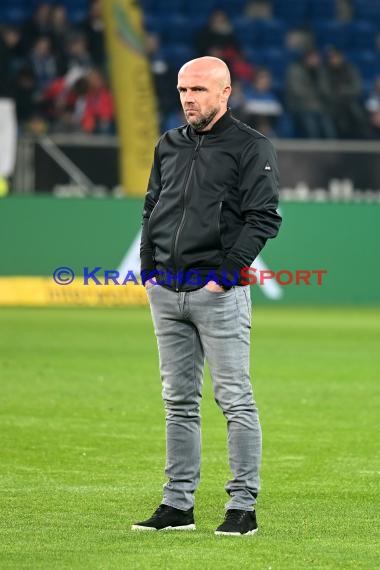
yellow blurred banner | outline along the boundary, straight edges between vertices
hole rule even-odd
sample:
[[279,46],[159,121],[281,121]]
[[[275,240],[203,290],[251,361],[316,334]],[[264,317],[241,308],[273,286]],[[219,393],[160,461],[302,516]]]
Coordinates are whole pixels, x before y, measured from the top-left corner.
[[97,285],[93,281],[86,285],[77,281],[73,282],[68,285],[59,285],[55,283],[52,277],[0,277],[0,306],[33,306],[37,307],[50,306],[101,306],[105,307],[120,306],[144,306],[148,304],[145,288],[141,285],[135,285],[131,283],[124,285],[116,285],[111,282],[106,285]]
[[154,147],[158,137],[158,122],[155,96],[150,69],[145,47],[141,8],[136,0],[103,0],[103,10],[106,26],[106,38],[111,71],[111,79],[116,106],[117,124],[120,142],[120,152],[121,184],[128,195],[142,196],[145,192],[149,176]]

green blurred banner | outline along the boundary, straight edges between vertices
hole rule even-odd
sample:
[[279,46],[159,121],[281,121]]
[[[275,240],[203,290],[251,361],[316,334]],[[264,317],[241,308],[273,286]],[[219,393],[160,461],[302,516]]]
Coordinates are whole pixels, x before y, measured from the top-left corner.
[[[268,242],[259,259],[253,265],[257,270],[258,281],[262,270],[272,271],[283,284],[292,279],[290,285],[281,285],[274,279],[265,279],[266,286],[253,285],[251,293],[255,303],[270,302],[300,304],[380,304],[380,269],[378,248],[380,243],[380,203],[285,203],[280,207],[284,220],[278,239]],[[138,272],[138,250],[142,199],[56,199],[48,197],[12,197],[0,201],[0,276],[51,276],[56,268],[64,266],[72,269],[76,276],[76,287],[86,268],[102,267],[98,274],[102,275],[105,270],[119,270],[122,281],[128,270]],[[302,280],[296,285],[297,271],[310,271],[309,286]],[[100,284],[99,289],[108,287]],[[318,286],[318,276],[322,284]]]

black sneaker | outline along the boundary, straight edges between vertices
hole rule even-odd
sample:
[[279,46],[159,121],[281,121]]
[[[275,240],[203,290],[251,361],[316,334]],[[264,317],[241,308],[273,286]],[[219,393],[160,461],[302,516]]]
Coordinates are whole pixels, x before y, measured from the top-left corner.
[[186,511],[185,511],[163,504],[161,504],[154,513],[150,519],[132,525],[131,529],[134,530],[148,531],[171,530],[195,530],[194,518],[193,513],[193,507]]
[[224,522],[215,530],[215,535],[238,536],[242,535],[246,536],[255,534],[258,530],[255,511],[249,511],[237,509],[228,509],[226,513]]

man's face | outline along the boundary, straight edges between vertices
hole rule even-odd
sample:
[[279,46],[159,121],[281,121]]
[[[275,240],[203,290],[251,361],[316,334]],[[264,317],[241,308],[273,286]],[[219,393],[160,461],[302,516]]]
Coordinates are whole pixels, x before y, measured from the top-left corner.
[[215,118],[219,113],[223,114],[226,108],[228,98],[230,91],[230,87],[223,87],[222,83],[218,77],[214,77],[212,73],[208,74],[204,72],[189,69],[185,69],[178,74],[178,89],[180,96],[181,104],[188,122],[191,125],[197,130],[202,130],[212,123]]
[[338,52],[333,52],[329,55],[329,59],[328,60],[331,67],[338,68],[343,64],[343,56]]
[[315,68],[319,67],[320,63],[320,58],[318,52],[310,52],[306,58],[306,65],[310,68]]

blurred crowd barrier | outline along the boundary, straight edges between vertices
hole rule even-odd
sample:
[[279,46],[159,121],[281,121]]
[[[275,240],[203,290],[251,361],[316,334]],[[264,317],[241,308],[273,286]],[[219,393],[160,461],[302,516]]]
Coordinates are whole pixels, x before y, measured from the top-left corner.
[[[22,137],[19,142],[15,174],[12,181],[12,193],[17,194],[48,194],[60,197],[81,196],[123,196],[123,190],[120,185],[118,163],[119,145],[117,137],[109,136],[90,137],[83,135],[55,135],[50,137]],[[278,154],[281,177],[280,181],[282,201],[380,201],[380,170],[378,166],[378,158],[380,151],[380,141],[334,141],[290,140],[274,139]]]

